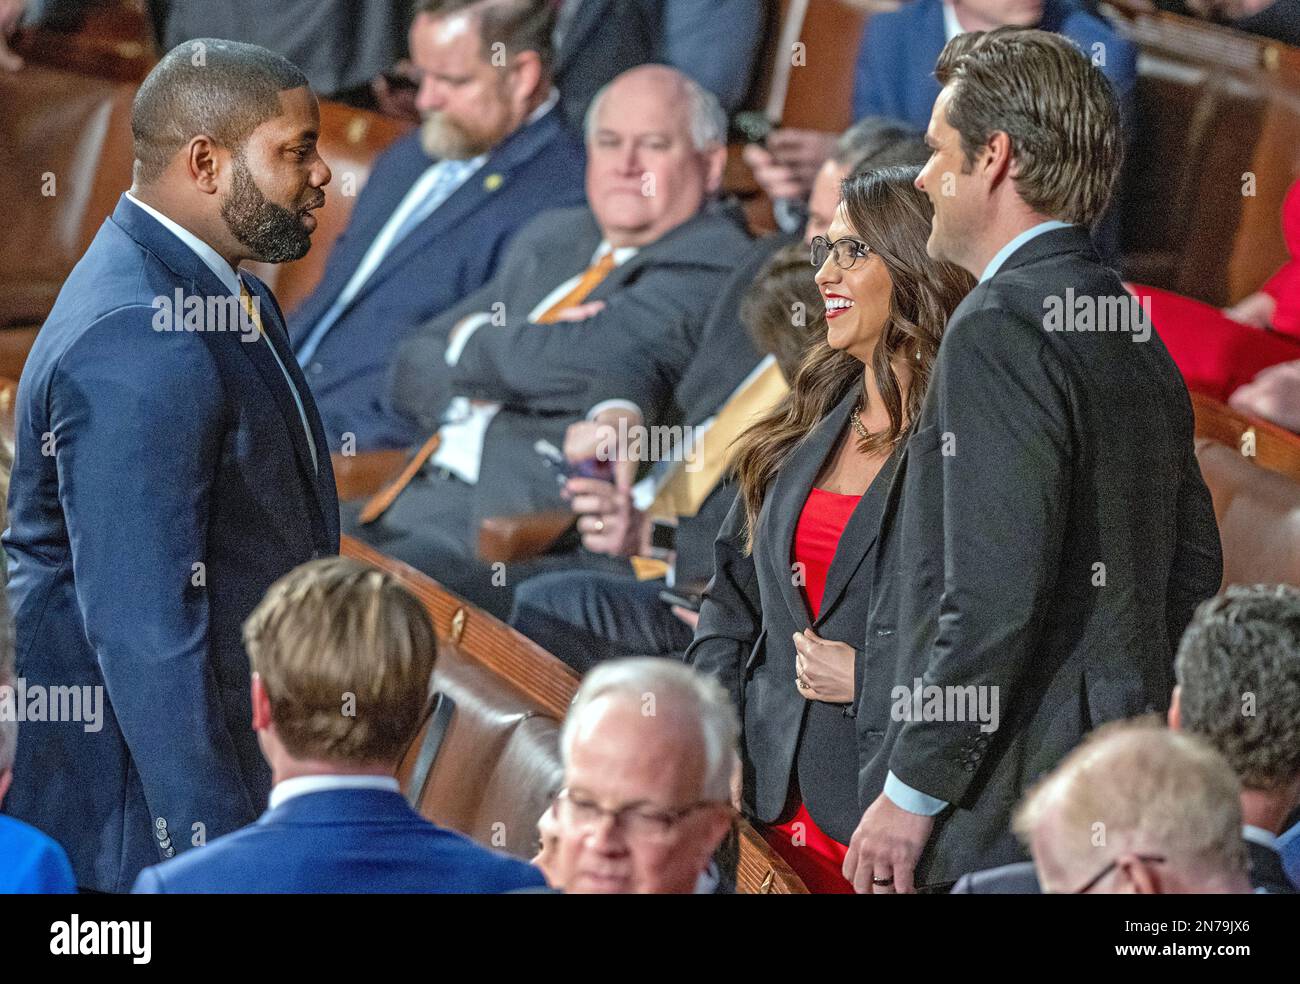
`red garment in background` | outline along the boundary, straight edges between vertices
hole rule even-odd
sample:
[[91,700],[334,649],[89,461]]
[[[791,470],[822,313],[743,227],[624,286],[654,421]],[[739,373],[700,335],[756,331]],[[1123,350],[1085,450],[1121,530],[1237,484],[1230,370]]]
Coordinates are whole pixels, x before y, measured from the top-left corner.
[[1276,330],[1300,342],[1300,179],[1289,188],[1282,210],[1282,229],[1291,258],[1262,286],[1261,291],[1273,297],[1277,304],[1272,323]]
[[[1139,284],[1127,284],[1128,289],[1137,296],[1148,313],[1155,331],[1164,342],[1181,373],[1189,390],[1207,395],[1224,403],[1239,386],[1250,382],[1261,370],[1276,364],[1300,359],[1300,342],[1280,334],[1266,332],[1229,319],[1217,308],[1178,294]],[[1300,276],[1298,272],[1296,286],[1300,288]],[[1299,295],[1293,301],[1300,303]],[[1279,300],[1279,313],[1283,306]]]
[[[813,487],[802,510],[794,538],[794,561],[803,565],[804,579],[803,593],[810,612],[819,612],[829,570],[842,533],[861,496],[837,494]],[[774,850],[788,862],[811,892],[822,894],[853,894],[852,885],[842,877],[841,867],[848,848],[820,830],[801,802],[795,815],[789,822],[767,827],[764,834]]]

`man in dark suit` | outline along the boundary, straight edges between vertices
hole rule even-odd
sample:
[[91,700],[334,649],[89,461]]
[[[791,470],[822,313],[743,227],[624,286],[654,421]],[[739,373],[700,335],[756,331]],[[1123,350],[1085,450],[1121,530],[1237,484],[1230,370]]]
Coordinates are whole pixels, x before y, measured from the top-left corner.
[[589,0],[553,0],[559,11],[556,30],[556,76],[562,95],[564,113],[575,129],[581,129],[586,110],[599,90],[626,69],[657,61],[677,68],[714,94],[728,113],[740,108],[748,92],[766,21],[765,0]]
[[544,886],[542,872],[521,861],[492,852],[425,820],[408,805],[395,774],[421,723],[436,656],[436,634],[420,602],[388,574],[348,558],[328,558],[304,564],[276,582],[245,625],[244,636],[253,672],[251,687],[253,727],[275,778],[268,809],[255,824],[216,840],[205,848],[145,870],[134,885],[136,893],[500,892]]
[[991,30],[999,26],[1032,27],[1059,33],[1072,41],[1101,68],[1114,87],[1127,117],[1137,80],[1137,48],[1105,20],[1077,5],[1073,0],[913,0],[896,10],[873,15],[867,24],[859,52],[854,85],[853,109],[856,119],[871,115],[886,116],[924,129],[939,89],[931,70],[946,42],[963,32]]
[[595,107],[588,142],[587,190],[590,207],[546,212],[520,232],[492,281],[401,345],[395,367],[392,396],[396,417],[410,429],[411,443],[424,442],[402,478],[362,511],[357,535],[430,574],[503,618],[509,613],[513,586],[532,570],[587,560],[608,569],[627,566],[625,561],[577,555],[571,547],[559,549],[561,556],[495,570],[475,562],[478,531],[483,519],[564,508],[558,471],[538,447],[558,458],[568,424],[588,416],[602,420],[631,419],[653,426],[672,419],[670,390],[650,405],[631,407],[623,400],[627,365],[671,379],[678,379],[694,354],[710,308],[727,276],[751,244],[732,217],[706,207],[722,176],[725,120],[713,97],[685,76],[665,66],[642,66],[619,77]]
[[[1196,605],[1219,589],[1223,562],[1212,504],[1193,452],[1193,419],[1186,386],[1138,304],[1091,248],[1087,228],[1106,206],[1122,157],[1118,106],[1106,78],[1067,39],[1040,30],[961,35],[946,47],[935,72],[943,86],[926,135],[934,154],[916,182],[935,203],[929,254],[958,264],[981,280],[949,320],[924,404],[897,472],[882,524],[882,557],[898,559],[876,572],[865,642],[865,681],[888,679],[896,693],[863,695],[858,727],[885,728],[889,768],[882,795],[865,811],[843,868],[859,891],[902,891],[954,882],[961,874],[1024,857],[1009,830],[1009,812],[1029,783],[1052,767],[1096,724],[1168,706],[1174,648]],[[972,713],[976,704],[997,711],[994,723]]]
[[10,494],[9,591],[16,623],[17,672],[29,688],[69,687],[108,698],[102,722],[28,722],[22,731],[8,810],[62,841],[83,888],[124,891],[143,867],[250,822],[264,803],[271,779],[248,724],[248,670],[239,627],[271,582],[302,561],[338,551],[338,506],[324,432],[272,295],[256,278],[237,272],[242,260],[282,262],[305,255],[331,172],[317,153],[318,107],[302,73],[277,54],[234,42],[199,39],[170,52],[141,84],[132,110],[136,180],[70,275],[27,360],[16,401],[16,454]]
[[515,232],[542,209],[580,204],[584,163],[581,143],[564,124],[550,80],[552,11],[547,0],[422,0],[409,33],[412,56],[421,81],[416,103],[424,117],[422,128],[398,140],[381,156],[353,211],[348,228],[334,246],[320,285],[289,318],[294,348],[319,404],[332,450],[347,453],[401,445],[401,436],[388,428],[381,407],[386,371],[401,340],[487,282]]

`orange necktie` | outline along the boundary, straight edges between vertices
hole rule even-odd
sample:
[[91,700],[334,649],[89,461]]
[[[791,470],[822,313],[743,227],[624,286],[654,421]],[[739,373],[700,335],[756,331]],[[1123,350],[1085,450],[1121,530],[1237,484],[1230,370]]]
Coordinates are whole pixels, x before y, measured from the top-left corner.
[[[409,461],[397,478],[368,501],[358,516],[359,522],[364,525],[372,523],[382,516],[421,470],[436,451],[440,443],[440,433],[435,433],[419,449]],[[555,323],[559,312],[583,302],[615,267],[614,252],[609,250],[587,269],[581,276],[575,286],[549,308],[537,319],[537,323]]]
[[547,324],[557,322],[559,313],[564,310],[582,303],[616,266],[613,250],[608,250],[582,274],[575,286],[536,319],[536,323]]

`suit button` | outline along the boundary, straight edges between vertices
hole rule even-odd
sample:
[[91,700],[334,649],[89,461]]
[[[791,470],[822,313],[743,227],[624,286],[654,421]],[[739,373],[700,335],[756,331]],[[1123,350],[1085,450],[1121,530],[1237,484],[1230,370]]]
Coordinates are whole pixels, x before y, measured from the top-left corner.
[[166,830],[166,823],[165,818],[160,817],[155,820],[155,827],[159,830]]
[[163,856],[170,859],[175,856],[175,848],[170,847],[163,851]]
[[975,768],[975,763],[971,762],[966,762],[964,766],[965,771],[969,772],[973,772]]
[[309,372],[314,375],[318,375],[322,373],[324,368],[322,364],[318,362],[312,362],[309,367]]

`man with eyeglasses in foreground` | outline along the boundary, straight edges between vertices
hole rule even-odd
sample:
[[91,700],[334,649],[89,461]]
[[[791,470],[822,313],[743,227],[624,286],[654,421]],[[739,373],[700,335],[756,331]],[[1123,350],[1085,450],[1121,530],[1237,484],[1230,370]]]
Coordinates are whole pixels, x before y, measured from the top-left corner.
[[1058,894],[1236,894],[1251,892],[1241,828],[1240,783],[1228,762],[1212,746],[1186,733],[1164,730],[1155,718],[1108,724],[1096,730],[1029,794],[1015,815],[1012,827],[1030,848],[1043,891]]
[[535,860],[554,889],[583,894],[688,894],[716,892],[719,884],[710,859],[733,824],[730,790],[736,764],[737,720],[727,695],[715,681],[679,663],[657,658],[632,658],[601,664],[587,675],[567,715],[560,738],[565,783],[539,824],[543,848]]

